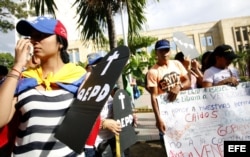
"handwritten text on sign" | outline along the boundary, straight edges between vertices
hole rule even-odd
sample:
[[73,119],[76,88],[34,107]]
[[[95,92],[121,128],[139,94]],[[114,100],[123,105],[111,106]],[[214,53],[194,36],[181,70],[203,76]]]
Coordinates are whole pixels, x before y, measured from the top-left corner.
[[157,99],[159,105],[161,116],[166,123],[167,129],[164,139],[168,157],[223,157],[223,144],[224,140],[229,141],[250,141],[250,82],[239,83],[238,87],[221,86],[182,91],[178,96],[176,101],[172,102],[168,102],[166,94],[159,95]]

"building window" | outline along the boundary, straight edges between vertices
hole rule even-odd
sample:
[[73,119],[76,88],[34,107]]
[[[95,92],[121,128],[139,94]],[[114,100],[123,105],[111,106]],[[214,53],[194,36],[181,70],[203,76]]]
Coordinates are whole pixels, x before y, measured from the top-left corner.
[[236,39],[237,41],[241,41],[240,32],[238,29],[235,33],[236,33]]
[[79,49],[77,48],[73,49],[70,49],[68,50],[70,59],[70,62],[74,63],[78,63],[80,60],[80,56]]
[[80,56],[79,51],[76,51],[75,54],[75,61],[77,64],[80,60]]
[[248,50],[249,50],[250,46],[249,48],[249,44],[245,44],[245,49]]
[[246,41],[250,40],[248,38],[248,32],[245,28],[243,31],[243,37],[245,41]]
[[213,40],[212,36],[206,36],[199,38],[201,39],[201,43],[202,47],[213,46]]
[[205,39],[208,39],[206,40],[207,42],[208,47],[209,46],[213,46],[213,43],[212,36],[209,36]]
[[69,53],[70,62],[73,62],[73,53]]
[[206,47],[206,41],[205,37],[202,37],[201,40],[201,45],[204,47]]
[[193,36],[188,36],[188,37],[190,44],[191,44],[195,46],[194,40]]

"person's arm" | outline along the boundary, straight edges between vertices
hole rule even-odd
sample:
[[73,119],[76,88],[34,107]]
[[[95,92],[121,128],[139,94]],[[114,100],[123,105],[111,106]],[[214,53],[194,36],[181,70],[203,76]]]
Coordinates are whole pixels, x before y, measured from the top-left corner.
[[204,72],[204,75],[203,80],[202,87],[205,87],[203,88],[215,86],[226,85],[237,86],[239,83],[238,78],[234,76],[231,73],[231,77],[226,78],[216,83],[215,82],[213,79],[214,76],[213,71],[212,71],[208,69]]
[[119,135],[119,132],[120,134],[122,127],[121,129],[121,124],[113,119],[106,118],[108,119],[103,119],[101,122],[101,129],[107,129],[114,133],[114,134]]
[[168,93],[168,100],[171,102],[175,100],[176,100],[178,94],[181,90],[185,90],[190,89],[191,83],[190,79],[188,75],[188,74],[184,75],[180,77],[180,82],[179,84],[175,84],[177,85],[171,89]]
[[181,85],[178,87],[181,87],[181,90],[185,90],[190,89],[191,85],[191,82],[189,77],[187,73],[186,75],[181,76],[180,79]]
[[214,80],[214,76],[213,69],[212,71],[210,67],[209,69],[205,70],[204,73],[202,85],[203,88],[212,87],[213,85]]
[[165,133],[166,128],[164,123],[160,116],[160,113],[158,104],[157,99],[158,91],[157,87],[149,87],[149,89],[151,97],[151,102],[155,117],[156,121],[156,126],[159,130],[160,132]]
[[[7,76],[5,80],[1,86],[0,89],[0,124],[0,128],[9,123],[13,116],[15,112],[15,108],[14,106],[16,103],[16,98],[14,98],[14,94],[18,81],[18,79],[14,77]],[[8,75],[12,74],[15,75],[14,72],[11,71]]]
[[7,74],[6,78],[0,87],[0,127],[2,127],[8,123],[12,118],[14,114],[15,110],[14,106],[16,102],[16,99],[14,98],[14,94],[23,69],[27,63],[27,55],[29,52],[28,47],[30,43],[31,42],[27,39],[20,39],[17,43],[15,50],[15,59],[13,68],[10,70],[9,74]]
[[203,73],[201,71],[201,67],[200,69],[201,66],[197,60],[192,60],[191,65],[192,69],[191,67],[191,72],[197,79],[197,86],[198,84],[201,88],[202,87],[203,77]]
[[212,87],[213,85],[213,83],[209,82],[204,82],[203,80],[202,85],[203,88]]
[[222,80],[217,83],[213,85],[212,83],[208,82],[204,82],[202,83],[203,87],[210,87],[215,86],[226,85],[237,86],[239,83],[237,78],[235,77],[231,77],[227,78],[223,80]]

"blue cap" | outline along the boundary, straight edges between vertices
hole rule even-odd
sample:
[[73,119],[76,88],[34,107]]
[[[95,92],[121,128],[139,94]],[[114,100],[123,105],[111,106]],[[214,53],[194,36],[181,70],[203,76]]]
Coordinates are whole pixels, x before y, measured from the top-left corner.
[[30,36],[32,28],[40,32],[48,34],[54,34],[59,35],[66,39],[67,39],[67,32],[65,27],[60,21],[50,17],[40,16],[35,19],[36,20],[31,21],[25,20],[21,20],[17,23],[16,28],[17,32],[22,35],[26,36]]
[[89,65],[93,65],[98,63],[100,61],[102,61],[100,60],[104,57],[100,54],[98,53],[92,53],[87,56],[88,62]]
[[155,45],[155,50],[164,49],[170,48],[170,44],[168,40],[162,39],[163,40],[158,40]]

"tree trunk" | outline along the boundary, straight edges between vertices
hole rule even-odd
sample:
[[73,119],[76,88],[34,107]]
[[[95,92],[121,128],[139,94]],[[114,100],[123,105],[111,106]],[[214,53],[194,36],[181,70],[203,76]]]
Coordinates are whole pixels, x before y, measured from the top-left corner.
[[108,32],[109,40],[110,50],[115,49],[113,48],[117,47],[116,34],[114,20],[112,12],[112,7],[109,2],[107,5],[106,16],[107,20]]
[[[107,8],[106,13],[107,22],[108,30],[109,41],[110,49],[111,50],[117,47],[116,33],[115,28],[114,20],[112,12],[112,9],[110,3],[107,3],[106,8]],[[124,87],[123,84],[122,77],[120,76],[117,81],[117,86],[121,89],[125,88]]]

